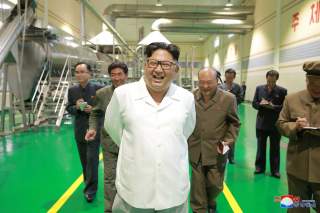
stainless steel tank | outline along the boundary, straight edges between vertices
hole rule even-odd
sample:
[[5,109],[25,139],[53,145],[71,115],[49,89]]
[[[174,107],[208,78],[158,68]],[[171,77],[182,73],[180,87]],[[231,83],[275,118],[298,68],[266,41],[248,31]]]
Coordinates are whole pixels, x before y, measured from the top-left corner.
[[[67,57],[69,56],[71,61],[71,66],[81,61],[85,62],[95,67],[95,63],[99,60],[96,55],[91,49],[79,46],[80,47],[72,47],[57,41],[52,41],[47,43],[42,41],[34,40],[26,40],[24,45],[23,52],[21,75],[22,84],[23,92],[23,100],[27,100],[32,97],[32,92],[35,86],[38,81],[45,63],[46,59],[51,60],[53,65],[54,73],[57,74],[62,71],[64,65]],[[8,68],[9,69],[8,76],[8,80],[9,86],[12,92],[16,97],[20,98],[18,86],[18,77],[16,64],[10,64]],[[19,57],[17,52],[12,51],[14,58],[18,61]],[[18,49],[22,50],[21,44]]]

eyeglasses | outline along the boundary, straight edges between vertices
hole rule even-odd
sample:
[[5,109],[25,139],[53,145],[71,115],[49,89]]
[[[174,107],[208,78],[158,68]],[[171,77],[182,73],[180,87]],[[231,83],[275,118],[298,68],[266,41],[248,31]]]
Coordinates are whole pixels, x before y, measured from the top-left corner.
[[161,67],[164,70],[170,70],[172,67],[173,66],[177,65],[177,63],[169,61],[160,61],[153,59],[147,59],[147,66],[150,68],[154,68],[158,67],[159,63]]

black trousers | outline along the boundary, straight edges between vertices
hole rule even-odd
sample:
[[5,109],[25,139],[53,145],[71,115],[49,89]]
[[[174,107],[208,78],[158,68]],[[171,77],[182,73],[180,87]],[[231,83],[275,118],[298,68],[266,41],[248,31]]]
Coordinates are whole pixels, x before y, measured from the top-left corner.
[[256,170],[258,170],[265,171],[266,167],[266,155],[267,139],[269,136],[270,142],[270,165],[271,173],[274,173],[279,172],[280,158],[280,141],[281,137],[280,133],[276,130],[266,130],[256,129],[257,143],[257,151],[255,164]]
[[230,147],[230,149],[228,153],[228,160],[230,161],[234,161],[235,146],[235,143],[234,143],[228,147]]
[[88,142],[83,140],[79,141],[78,139],[77,142],[77,146],[81,163],[82,167],[85,186],[85,188],[83,192],[86,194],[95,195],[97,191],[98,183],[98,174],[99,154],[100,140],[96,140]]
[[[300,197],[301,200],[314,200],[316,204],[316,211],[314,212],[320,212],[320,183],[316,183],[303,180],[289,174],[287,174],[288,180],[288,190],[289,194]],[[311,212],[310,208],[290,208],[289,210],[288,208],[288,213],[309,213]]]

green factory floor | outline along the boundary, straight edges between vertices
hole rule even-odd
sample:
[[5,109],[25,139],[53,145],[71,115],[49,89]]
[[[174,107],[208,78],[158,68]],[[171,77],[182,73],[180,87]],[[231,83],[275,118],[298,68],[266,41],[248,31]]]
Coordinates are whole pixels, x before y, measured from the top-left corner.
[[[81,174],[81,169],[75,142],[73,136],[72,124],[64,124],[58,133],[50,128],[40,128],[36,130],[31,130],[0,138],[0,212],[4,213],[27,212],[47,212],[78,178]],[[239,206],[243,212],[263,213],[278,212],[285,212],[285,209],[281,209],[279,203],[274,201],[275,196],[287,195],[287,181],[285,171],[286,139],[282,138],[283,142],[281,148],[281,179],[276,179],[270,176],[269,168],[265,175],[253,175],[256,150],[255,125],[256,111],[248,104],[242,104],[239,109],[240,116],[242,123],[240,134],[236,146],[236,164],[227,166],[225,182],[231,193],[222,193],[218,198],[218,208],[219,212],[232,212],[232,206]],[[99,171],[99,188],[96,200],[92,203],[87,203],[84,199],[82,192],[83,184],[80,184],[65,202],[60,202],[61,206],[58,212],[103,212],[103,164],[100,160]]]

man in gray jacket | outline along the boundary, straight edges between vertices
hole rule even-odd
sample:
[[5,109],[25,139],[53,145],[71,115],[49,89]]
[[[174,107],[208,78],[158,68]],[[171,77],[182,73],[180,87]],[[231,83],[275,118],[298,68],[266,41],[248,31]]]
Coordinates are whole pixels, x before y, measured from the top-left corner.
[[110,101],[115,88],[124,84],[128,77],[128,69],[127,65],[121,62],[114,62],[108,66],[108,72],[112,82],[112,85],[103,88],[97,91],[95,104],[90,115],[89,122],[89,129],[86,135],[85,139],[89,141],[94,139],[97,133],[101,129],[101,141],[103,153],[104,165],[104,200],[105,212],[112,212],[112,206],[116,193],[115,181],[116,173],[116,167],[119,148],[112,140],[107,133],[104,128],[101,128],[105,116],[105,112],[108,105]]

